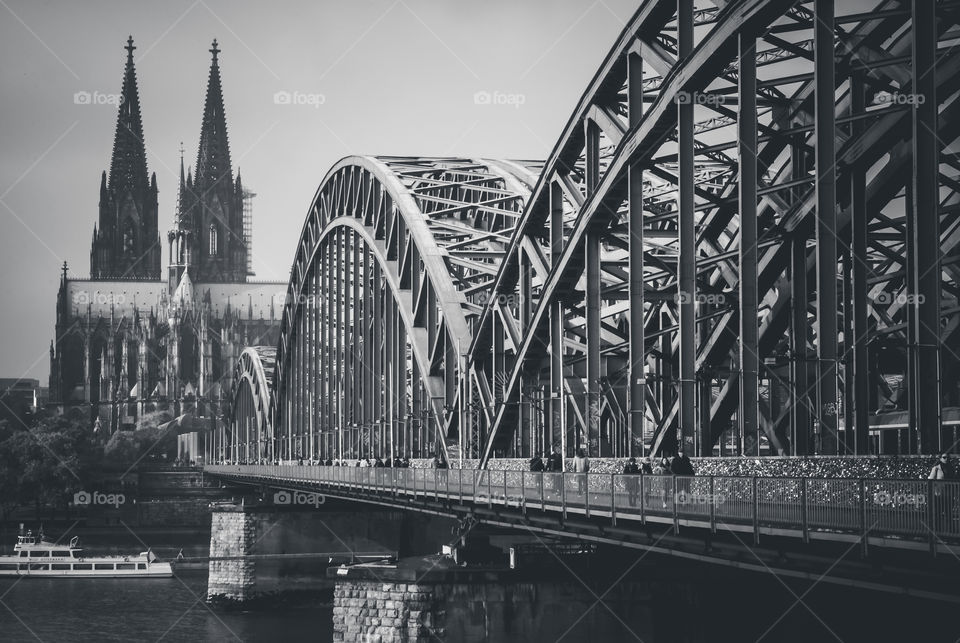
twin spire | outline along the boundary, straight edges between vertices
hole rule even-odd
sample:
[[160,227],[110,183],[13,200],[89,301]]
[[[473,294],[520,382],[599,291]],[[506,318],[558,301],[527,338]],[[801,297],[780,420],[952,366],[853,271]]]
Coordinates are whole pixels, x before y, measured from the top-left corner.
[[[149,184],[140,104],[133,53],[136,48],[131,35],[125,47],[127,56],[109,176],[109,188],[111,192],[115,190],[147,188]],[[212,58],[208,81],[196,168],[196,178],[203,177],[205,184],[210,185],[226,177],[228,182],[232,183],[232,171],[218,59],[220,50],[215,39],[210,50]],[[181,176],[182,172],[182,153],[181,149]]]

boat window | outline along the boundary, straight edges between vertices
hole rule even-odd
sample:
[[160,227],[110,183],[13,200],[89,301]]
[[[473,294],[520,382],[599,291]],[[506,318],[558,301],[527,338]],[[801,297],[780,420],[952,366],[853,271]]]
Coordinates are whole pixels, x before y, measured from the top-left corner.
[[135,569],[135,565],[132,563],[119,563],[115,566],[117,570],[130,570]]
[[45,563],[33,563],[29,565],[29,570],[49,570],[49,565]]
[[19,566],[17,563],[0,563],[0,570],[17,570]]
[[92,564],[86,563],[76,563],[72,566],[74,570],[91,570],[92,568]]
[[58,563],[60,564],[52,564],[51,567],[54,570],[70,570],[72,565],[68,564]]
[[99,563],[95,565],[94,569],[99,570],[113,570],[114,568],[114,564],[112,563]]
[[20,553],[20,557],[29,557],[29,552],[24,550],[21,550]]
[[55,557],[69,557],[71,553],[67,550],[55,550],[53,551],[52,552],[52,556]]
[[138,563],[137,568],[141,570],[145,570],[146,568],[146,564],[144,563]]

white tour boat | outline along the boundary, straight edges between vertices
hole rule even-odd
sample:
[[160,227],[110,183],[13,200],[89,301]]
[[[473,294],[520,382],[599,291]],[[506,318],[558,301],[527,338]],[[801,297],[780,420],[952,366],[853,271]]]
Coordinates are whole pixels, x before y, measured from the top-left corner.
[[42,533],[38,539],[29,532],[18,536],[13,555],[0,555],[0,576],[57,577],[171,577],[173,573],[170,562],[158,562],[156,556],[150,551],[142,552],[135,556],[113,556],[85,555],[78,545],[78,537],[73,537],[68,545],[62,545],[44,540]]

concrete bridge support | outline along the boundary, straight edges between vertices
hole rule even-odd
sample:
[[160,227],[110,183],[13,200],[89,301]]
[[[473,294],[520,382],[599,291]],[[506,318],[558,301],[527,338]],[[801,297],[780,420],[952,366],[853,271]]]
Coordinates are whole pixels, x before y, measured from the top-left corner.
[[[327,572],[336,582],[334,593],[334,641],[353,642],[499,641],[516,642],[567,640],[574,641],[615,641],[646,637],[661,627],[677,628],[669,614],[675,605],[689,605],[697,600],[689,585],[685,588],[660,578],[636,580],[600,577],[583,569],[577,577],[564,570],[515,570],[500,568],[461,568],[441,556],[405,560],[396,565],[360,565]],[[690,630],[691,640],[701,640]]]
[[208,591],[208,601],[248,602],[284,593],[329,590],[332,585],[325,577],[325,571],[331,563],[396,556],[400,549],[403,515],[398,512],[371,510],[301,509],[255,506],[220,507],[212,513]]
[[[244,504],[219,507],[212,512],[209,561],[208,600],[216,602],[247,603],[294,592],[330,591],[334,583],[326,578],[326,568],[340,564],[436,553],[452,539],[453,520],[338,502],[318,494],[281,491],[266,497],[275,500],[274,504]],[[290,504],[276,504],[277,499]]]

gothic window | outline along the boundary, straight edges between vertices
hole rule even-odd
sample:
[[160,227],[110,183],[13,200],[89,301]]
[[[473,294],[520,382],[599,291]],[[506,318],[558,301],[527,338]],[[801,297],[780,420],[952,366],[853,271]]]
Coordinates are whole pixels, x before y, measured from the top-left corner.
[[122,237],[122,248],[124,253],[131,253],[135,251],[135,231],[133,223],[130,219],[127,219],[124,225]]
[[217,229],[215,224],[210,224],[209,233],[209,256],[216,256],[218,252],[218,234]]

